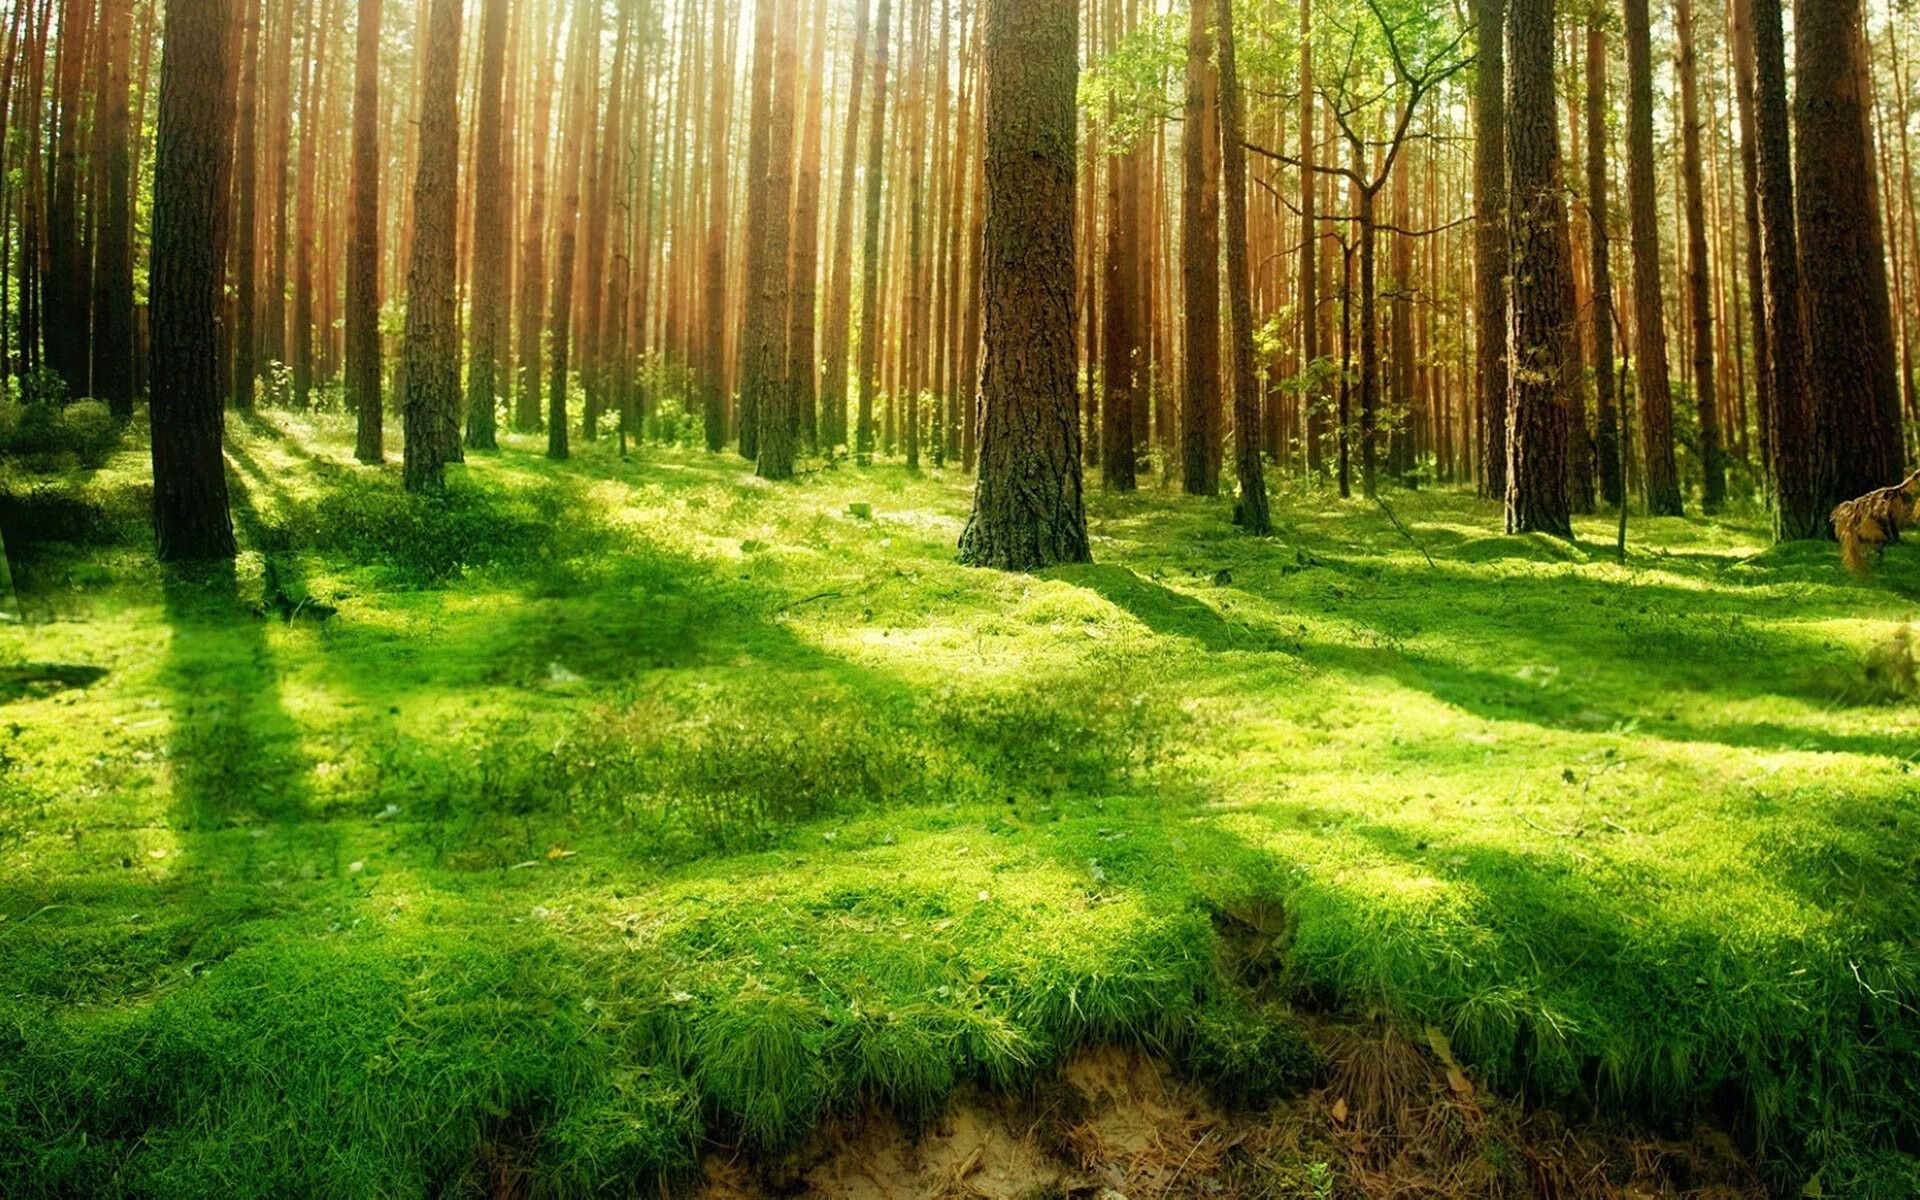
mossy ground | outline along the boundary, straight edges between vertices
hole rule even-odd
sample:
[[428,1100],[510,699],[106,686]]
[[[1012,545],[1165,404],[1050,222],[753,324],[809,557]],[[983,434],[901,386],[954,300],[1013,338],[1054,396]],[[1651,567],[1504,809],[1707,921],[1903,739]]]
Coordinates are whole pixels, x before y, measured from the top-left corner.
[[[1849,579],[1829,545],[1768,548],[1757,516],[1634,522],[1629,562],[1612,561],[1609,519],[1581,521],[1576,544],[1499,535],[1496,510],[1453,491],[1391,494],[1414,545],[1376,507],[1303,486],[1276,495],[1276,537],[1252,541],[1229,526],[1227,502],[1089,493],[1096,565],[1014,577],[954,565],[969,483],[955,473],[829,466],[786,486],[756,482],[735,456],[648,447],[623,462],[605,441],[553,465],[525,438],[456,470],[445,499],[407,499],[395,471],[357,468],[341,418],[237,420],[229,447],[243,557],[233,570],[165,572],[151,562],[138,446],[86,476],[0,478],[26,623],[0,631],[0,1193],[397,1196],[483,1185],[490,1148],[511,1145],[533,1191],[647,1190],[717,1137],[775,1150],[864,1098],[925,1115],[960,1081],[1021,1085],[1087,1043],[1138,1043],[1209,1069],[1264,1040],[1249,1016],[1292,1004],[1438,1026],[1483,1085],[1604,1118],[1673,1125],[1705,1112],[1740,1132],[1789,1187],[1892,1197],[1920,1190],[1920,709],[1903,692],[1898,635],[1920,603],[1920,549],[1895,546],[1872,581]],[[1261,1095],[1275,1082],[1250,1073],[1230,1087]]]

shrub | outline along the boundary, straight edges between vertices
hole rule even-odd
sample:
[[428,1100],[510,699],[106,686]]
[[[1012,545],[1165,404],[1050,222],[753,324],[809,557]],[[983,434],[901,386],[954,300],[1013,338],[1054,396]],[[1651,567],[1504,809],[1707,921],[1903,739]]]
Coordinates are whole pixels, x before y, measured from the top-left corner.
[[119,442],[119,426],[105,404],[95,400],[80,400],[69,405],[60,412],[57,427],[62,448],[71,451],[84,467],[96,468],[104,464]]

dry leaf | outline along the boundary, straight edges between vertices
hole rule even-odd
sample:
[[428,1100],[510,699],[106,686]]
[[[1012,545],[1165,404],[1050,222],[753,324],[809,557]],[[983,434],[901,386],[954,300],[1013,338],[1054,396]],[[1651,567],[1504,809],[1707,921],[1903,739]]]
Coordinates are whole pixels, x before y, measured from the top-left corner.
[[1473,1086],[1453,1056],[1449,1039],[1436,1025],[1426,1025],[1425,1032],[1429,1045],[1445,1065],[1448,1082],[1451,1089],[1463,1097],[1470,1098],[1474,1092]]
[[1344,1097],[1336,1101],[1332,1110],[1332,1116],[1335,1124],[1344,1124],[1349,1114],[1348,1102]]

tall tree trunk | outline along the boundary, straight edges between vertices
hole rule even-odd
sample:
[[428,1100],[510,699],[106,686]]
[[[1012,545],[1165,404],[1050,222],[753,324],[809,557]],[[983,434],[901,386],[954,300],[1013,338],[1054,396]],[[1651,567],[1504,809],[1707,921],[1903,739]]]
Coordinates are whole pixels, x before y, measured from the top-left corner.
[[732,83],[731,31],[728,24],[729,0],[713,0],[714,71],[710,84],[709,113],[709,160],[708,229],[705,250],[705,323],[702,392],[705,441],[710,453],[721,450],[726,442],[727,374],[727,256],[728,212],[727,139]]
[[1813,401],[1817,510],[1824,515],[1838,503],[1898,482],[1904,474],[1898,377],[1868,121],[1861,0],[1798,0],[1795,6],[1795,72],[1794,133],[1799,244]]
[[822,132],[828,15],[825,0],[817,0],[812,25],[809,71],[800,144],[799,170],[795,183],[793,234],[789,265],[788,377],[791,413],[798,437],[809,447],[818,446],[817,396],[816,307],[819,260],[819,198],[822,168]]
[[1745,259],[1749,325],[1753,346],[1755,408],[1760,442],[1759,467],[1763,476],[1770,475],[1772,460],[1772,413],[1769,328],[1766,317],[1764,260],[1760,219],[1760,187],[1757,148],[1757,112],[1752,23],[1752,0],[1732,0],[1729,25],[1729,52],[1733,62],[1737,108],[1740,126],[1739,152],[1742,180],[1743,218],[1747,247]]
[[1781,0],[1750,0],[1755,82],[1757,183],[1768,344],[1767,376],[1771,402],[1769,471],[1776,539],[1783,541],[1821,537],[1827,525],[1816,497],[1812,415],[1795,201]]
[[[1299,317],[1301,344],[1301,378],[1304,385],[1318,378],[1316,364],[1324,352],[1321,342],[1317,200],[1320,184],[1315,171],[1314,72],[1312,46],[1312,0],[1300,0],[1299,151],[1300,231]],[[1326,433],[1325,392],[1321,385],[1304,386],[1301,401],[1304,411],[1306,469],[1314,475],[1324,475],[1324,445]]]
[[[1137,154],[1116,143],[1107,157],[1108,203],[1105,255],[1106,320],[1103,326],[1101,370],[1104,396],[1101,410],[1103,451],[1102,468],[1104,485],[1116,491],[1130,491],[1136,488],[1136,456],[1133,439],[1135,392],[1134,373],[1137,360],[1136,271],[1139,251],[1137,197],[1131,177],[1137,166]],[[1106,115],[1110,127],[1117,113],[1110,98]]]
[[172,0],[167,6],[156,150],[149,286],[153,313],[150,368],[155,531],[158,556],[165,561],[231,558],[235,553],[222,448],[224,416],[217,380],[215,318],[222,266],[218,251],[230,169],[230,128],[234,116],[224,82],[230,68],[231,0]]
[[1712,312],[1713,293],[1703,192],[1700,119],[1692,0],[1676,0],[1676,70],[1680,86],[1683,191],[1688,230],[1689,303],[1692,328],[1693,370],[1701,465],[1703,474],[1702,510],[1712,515],[1724,504],[1726,483],[1716,386]]
[[1182,237],[1185,368],[1181,411],[1183,484],[1188,494],[1212,496],[1218,492],[1220,367],[1219,307],[1219,197],[1215,163],[1218,152],[1218,130],[1213,59],[1212,0],[1191,0],[1182,145],[1183,180]]
[[235,159],[235,221],[233,231],[235,328],[232,402],[235,408],[246,412],[253,409],[258,371],[258,203],[259,191],[258,148],[260,73],[259,68],[262,51],[262,13],[264,0],[240,0],[246,6],[241,51]]
[[847,392],[852,292],[851,266],[854,200],[861,142],[857,136],[865,80],[868,42],[868,0],[855,0],[853,57],[848,89],[847,113],[833,235],[833,259],[829,275],[824,377],[821,396],[822,419],[821,442],[829,452],[847,442]]
[[95,200],[101,204],[96,245],[92,381],[94,396],[105,401],[117,418],[130,418],[133,408],[134,316],[131,173],[132,148],[129,125],[129,99],[131,0],[102,0],[102,25],[105,93],[96,98],[97,125],[94,132],[94,151],[103,157],[104,196]]
[[1232,0],[1221,0],[1218,21],[1219,77],[1219,124],[1222,147],[1226,218],[1228,297],[1232,328],[1230,338],[1238,497],[1234,519],[1246,532],[1260,537],[1272,532],[1261,458],[1259,397],[1255,369],[1250,267],[1248,249],[1246,153],[1242,140],[1241,96],[1238,80]]
[[738,426],[740,455],[757,461],[761,380],[755,380],[750,391],[748,376],[750,359],[762,339],[759,326],[764,310],[764,289],[769,267],[765,259],[771,217],[766,186],[770,160],[775,31],[781,0],[754,0],[753,48],[750,65],[746,215],[743,233],[746,253],[746,267],[739,329],[740,383]]
[[1507,315],[1508,238],[1506,222],[1505,0],[1473,0],[1479,47],[1475,94],[1474,188],[1476,224],[1475,254],[1477,407],[1480,435],[1482,496],[1505,498],[1508,414]]
[[960,542],[960,559],[967,564],[1022,571],[1090,559],[1083,504],[1076,388],[1074,226],[1078,0],[986,0],[983,21],[985,80],[985,252],[983,279],[986,355],[982,379],[983,425],[973,512]]
[[529,40],[535,49],[545,43],[547,51],[541,55],[534,85],[527,211],[524,218],[517,284],[520,298],[517,326],[518,347],[515,428],[521,432],[532,432],[540,427],[543,349],[543,304],[546,288],[545,240],[547,228],[548,163],[551,139],[551,115],[554,84],[554,45],[561,22],[555,13],[550,25],[553,42],[530,33]]
[[302,98],[303,107],[296,201],[297,222],[295,252],[292,365],[296,403],[303,408],[309,405],[313,379],[314,342],[313,337],[314,294],[313,266],[317,217],[317,175],[322,122],[326,53],[330,31],[333,0],[320,0],[318,25],[309,25],[308,52],[312,60]]
[[[617,9],[614,58],[609,79],[604,125],[600,132],[597,150],[588,148],[586,159],[592,163],[587,189],[581,299],[582,328],[579,360],[584,397],[582,436],[589,441],[596,440],[605,402],[604,363],[607,251],[613,182],[622,141],[621,127],[624,120],[624,88],[635,5],[623,2]],[[591,137],[596,123],[590,102],[582,135]]]
[[1608,106],[1606,26],[1604,13],[1596,9],[1589,17],[1586,29],[1587,71],[1586,85],[1588,242],[1597,418],[1596,448],[1602,497],[1610,506],[1624,503],[1615,360],[1614,303],[1611,262],[1607,111]]
[[357,415],[355,456],[363,463],[380,463],[384,456],[381,334],[379,324],[380,294],[380,160],[378,133],[380,116],[379,55],[382,26],[382,0],[359,0],[356,34],[352,164],[346,274],[346,388],[348,401]]
[[874,440],[873,404],[881,324],[880,301],[880,251],[883,169],[886,145],[885,128],[890,0],[880,0],[876,22],[873,108],[869,125],[863,248],[862,314],[858,364],[859,383],[855,449],[857,460],[864,464],[871,456]]
[[503,96],[509,0],[482,0],[479,76],[474,159],[469,172],[476,182],[474,198],[467,394],[467,445],[477,449],[490,449],[496,446],[496,370],[505,333],[503,285],[507,262],[506,189],[499,183],[505,178]]
[[1681,515],[1683,507],[1674,458],[1672,404],[1660,267],[1659,235],[1653,150],[1653,96],[1648,0],[1625,0],[1625,28],[1629,82],[1629,214],[1632,242],[1636,393],[1638,397],[1648,506],[1651,515]]
[[791,479],[795,431],[788,374],[789,258],[792,240],[793,153],[798,25],[798,0],[785,0],[777,5],[772,88],[768,110],[770,144],[764,183],[765,201],[761,271],[748,295],[747,343],[742,354],[742,412],[753,412],[756,425],[756,473],[765,479]]
[[404,482],[409,491],[438,489],[442,484],[443,465],[457,456],[461,441],[459,355],[455,286],[458,129],[457,103],[462,0],[433,0],[425,50],[419,134],[419,159],[414,190],[412,239],[405,324]]
[[1508,14],[1506,119],[1511,293],[1509,390],[1512,413],[1508,451],[1507,529],[1511,533],[1540,532],[1571,538],[1568,502],[1568,399],[1576,382],[1567,356],[1575,338],[1568,242],[1564,239],[1554,79],[1554,0],[1512,0]]
[[574,39],[568,71],[570,97],[563,120],[563,161],[560,188],[561,202],[555,214],[558,229],[555,266],[549,308],[548,457],[559,461],[569,457],[567,410],[574,291],[580,219],[580,197],[583,162],[591,136],[593,98],[597,92],[600,6],[596,0],[581,0],[574,13]]

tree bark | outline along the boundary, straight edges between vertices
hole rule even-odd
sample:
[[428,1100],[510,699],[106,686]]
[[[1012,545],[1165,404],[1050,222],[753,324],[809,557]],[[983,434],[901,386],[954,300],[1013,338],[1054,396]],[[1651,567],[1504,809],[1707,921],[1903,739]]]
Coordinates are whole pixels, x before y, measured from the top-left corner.
[[405,324],[404,481],[408,491],[437,490],[443,483],[443,465],[456,457],[460,444],[459,348],[455,288],[458,127],[457,101],[462,0],[432,0],[425,54],[419,133],[419,161],[414,191],[412,239]]
[[231,558],[235,553],[222,448],[224,416],[217,383],[215,320],[222,265],[218,251],[230,166],[229,128],[234,117],[223,82],[229,69],[231,0],[170,0],[167,6],[154,176],[150,282],[153,315],[150,369],[155,532],[158,556],[164,561]]
[[1575,384],[1567,357],[1574,338],[1568,246],[1561,233],[1564,214],[1560,193],[1558,132],[1554,84],[1554,0],[1512,0],[1508,16],[1506,116],[1511,292],[1509,392],[1512,414],[1508,451],[1507,530],[1511,533],[1541,532],[1571,538],[1568,498],[1568,399]]
[[776,4],[772,89],[768,110],[769,147],[764,184],[756,186],[766,194],[762,229],[761,270],[748,293],[747,342],[742,353],[743,454],[746,414],[751,413],[755,424],[756,475],[782,481],[792,477],[795,433],[788,366],[789,288],[789,259],[792,242],[793,146],[798,28],[798,0],[781,0]]
[[1813,416],[1816,506],[1823,515],[1841,502],[1899,482],[1904,474],[1897,366],[1868,121],[1861,0],[1798,0],[1795,6],[1795,72],[1794,129],[1797,218]]
[[881,329],[880,296],[880,251],[883,171],[885,162],[888,48],[890,0],[880,0],[876,22],[873,107],[869,125],[863,248],[862,311],[858,365],[859,380],[855,437],[856,460],[864,464],[872,453],[874,438],[873,398],[877,383],[878,343]]
[[973,511],[960,543],[961,562],[1021,572],[1090,558],[1083,505],[1076,389],[1074,220],[1078,0],[987,0],[983,18],[985,77],[985,214],[983,282],[986,356],[982,380],[982,442]]

